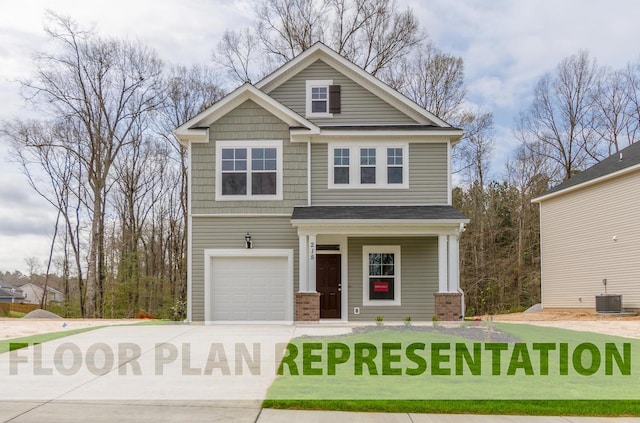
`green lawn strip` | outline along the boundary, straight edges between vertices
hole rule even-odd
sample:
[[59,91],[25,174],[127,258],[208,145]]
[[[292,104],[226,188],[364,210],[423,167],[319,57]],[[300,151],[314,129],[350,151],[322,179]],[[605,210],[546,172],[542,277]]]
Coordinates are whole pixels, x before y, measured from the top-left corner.
[[[640,401],[633,383],[634,377],[605,376],[603,368],[598,374],[585,378],[577,376],[565,377],[557,375],[558,363],[549,360],[550,377],[536,374],[536,378],[522,374],[514,376],[485,377],[485,373],[478,377],[426,376],[397,378],[393,376],[353,377],[353,366],[342,375],[338,369],[335,376],[289,376],[285,370],[284,376],[279,376],[269,390],[264,408],[283,408],[430,413],[449,413],[608,416],[640,415]],[[573,346],[586,342],[602,345],[606,342],[618,344],[631,343],[632,352],[640,352],[640,341],[618,337],[553,328],[517,324],[496,324],[490,326],[516,337],[529,345],[535,342],[563,342]],[[464,342],[470,349],[473,343],[493,342],[490,331],[484,341],[474,341],[436,332],[421,333],[382,330],[327,339],[301,338],[292,340],[292,344],[299,347],[304,343],[340,342],[351,347],[357,342],[400,342],[404,345],[421,339],[426,343],[447,342],[451,344]],[[631,390],[628,396],[616,396],[615,389],[625,392],[624,386]],[[599,399],[603,393],[611,393],[611,399]],[[467,396],[456,396],[462,388]],[[424,399],[415,399],[416,391]],[[322,367],[324,363],[316,363],[315,368]],[[530,389],[538,395],[527,395]],[[501,400],[486,400],[495,397]],[[590,402],[583,398],[594,398]]]
[[27,347],[31,345],[38,344],[69,336],[94,330],[105,327],[107,326],[94,326],[96,327],[91,327],[55,332],[34,335],[23,337],[0,340],[0,354],[14,350]]
[[362,412],[407,413],[451,414],[508,415],[561,416],[640,416],[640,401],[630,400],[617,401],[613,400],[595,401],[572,400],[427,400],[266,400],[262,404],[263,408],[287,409],[323,410]]

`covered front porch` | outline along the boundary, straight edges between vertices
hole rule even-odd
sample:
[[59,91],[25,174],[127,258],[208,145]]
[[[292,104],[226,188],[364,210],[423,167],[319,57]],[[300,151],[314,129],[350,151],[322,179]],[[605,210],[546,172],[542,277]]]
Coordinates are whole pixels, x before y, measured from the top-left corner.
[[299,288],[296,294],[295,319],[299,321],[317,321],[321,319],[344,321],[372,320],[381,315],[385,320],[401,320],[407,316],[415,320],[431,320],[434,316],[440,320],[459,320],[464,313],[462,295],[459,285],[459,236],[468,220],[451,206],[314,206],[295,208],[291,221],[299,235]]

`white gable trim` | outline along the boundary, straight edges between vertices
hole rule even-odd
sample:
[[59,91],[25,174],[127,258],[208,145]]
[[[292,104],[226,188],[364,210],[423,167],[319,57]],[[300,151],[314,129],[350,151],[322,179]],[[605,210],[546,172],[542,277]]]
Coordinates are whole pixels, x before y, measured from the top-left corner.
[[185,145],[191,142],[207,143],[209,138],[208,135],[208,127],[216,121],[246,101],[250,99],[283,121],[291,126],[303,126],[309,128],[308,134],[319,134],[320,130],[316,125],[304,118],[258,89],[249,83],[245,83],[228,95],[191,119],[176,129],[174,132],[180,143]]
[[318,42],[300,54],[257,83],[255,87],[266,92],[271,92],[290,78],[317,60],[321,59],[395,107],[421,123],[433,123],[442,127],[451,127],[447,123],[431,113],[361,68],[340,55],[322,43]]
[[555,192],[537,197],[531,200],[532,203],[541,203],[544,201],[581,189],[613,179],[635,171],[640,170],[640,163],[603,176],[577,184]]

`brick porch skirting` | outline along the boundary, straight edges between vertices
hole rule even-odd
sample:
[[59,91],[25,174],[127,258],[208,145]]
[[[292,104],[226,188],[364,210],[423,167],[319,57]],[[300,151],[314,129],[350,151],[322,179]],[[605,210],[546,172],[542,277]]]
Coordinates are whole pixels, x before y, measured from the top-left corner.
[[462,297],[462,293],[434,293],[435,301],[435,311],[437,319],[443,321],[458,321],[463,317],[461,301]]
[[298,292],[294,295],[296,300],[295,307],[295,321],[319,321],[320,315],[320,293],[314,292],[307,293],[305,292]]

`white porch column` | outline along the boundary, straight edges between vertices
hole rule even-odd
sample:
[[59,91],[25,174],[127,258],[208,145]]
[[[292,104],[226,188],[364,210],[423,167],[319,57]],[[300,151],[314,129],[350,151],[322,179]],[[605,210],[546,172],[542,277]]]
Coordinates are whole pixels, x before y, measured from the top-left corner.
[[309,235],[308,240],[309,238],[308,263],[308,288],[309,292],[316,292],[316,261],[317,251],[316,234],[312,235]]
[[448,282],[448,250],[447,235],[438,235],[438,259],[439,281],[439,287],[438,292],[447,292]]
[[448,292],[458,292],[459,286],[459,237],[455,235],[450,235],[448,238],[449,261],[448,262],[448,277],[449,281],[448,286]]
[[298,292],[309,292],[308,263],[308,239],[307,235],[303,235],[299,234],[299,288]]

